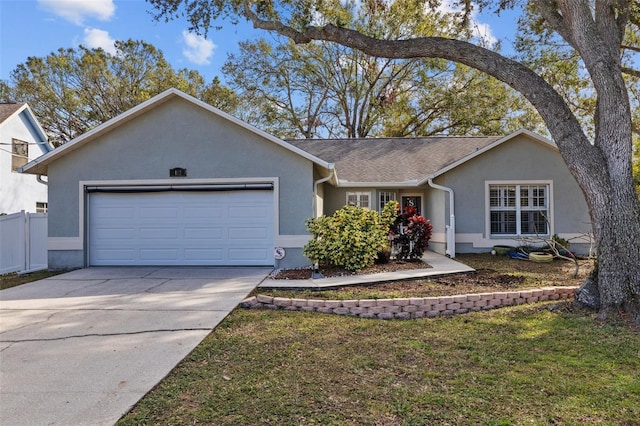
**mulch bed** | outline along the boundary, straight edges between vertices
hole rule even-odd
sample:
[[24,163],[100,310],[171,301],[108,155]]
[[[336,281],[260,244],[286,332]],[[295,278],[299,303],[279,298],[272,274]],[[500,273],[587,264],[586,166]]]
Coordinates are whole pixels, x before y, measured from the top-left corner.
[[[402,261],[393,261],[383,264],[375,264],[369,267],[365,268],[358,272],[353,272],[342,268],[331,266],[321,266],[319,270],[326,277],[334,277],[391,272],[403,270],[423,269],[432,268],[427,263],[420,261],[412,262]],[[310,279],[313,272],[311,268],[302,268],[298,269],[290,269],[276,270],[268,277],[272,279],[299,280]]]

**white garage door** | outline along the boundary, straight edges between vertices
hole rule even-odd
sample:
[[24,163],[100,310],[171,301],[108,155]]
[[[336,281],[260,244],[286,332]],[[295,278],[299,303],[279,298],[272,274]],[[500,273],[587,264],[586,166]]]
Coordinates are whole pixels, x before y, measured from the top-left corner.
[[96,192],[89,194],[88,211],[88,238],[89,264],[93,266],[105,265],[273,265],[273,231],[274,227],[273,192],[266,190],[245,190],[241,191],[116,193]]

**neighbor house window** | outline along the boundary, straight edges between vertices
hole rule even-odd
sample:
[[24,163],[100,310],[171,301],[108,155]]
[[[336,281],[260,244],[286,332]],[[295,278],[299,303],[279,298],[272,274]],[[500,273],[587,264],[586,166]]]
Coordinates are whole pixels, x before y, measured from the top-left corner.
[[17,139],[12,139],[12,171],[17,171],[17,169],[27,164],[28,160],[28,143]]
[[489,186],[490,232],[492,236],[521,235],[549,235],[549,198],[550,186],[546,184],[495,184]]
[[371,197],[371,192],[347,192],[346,203],[347,205],[367,208],[371,207],[370,201]]
[[48,211],[48,203],[44,202],[36,202],[36,213],[47,213]]
[[379,193],[379,204],[378,208],[380,212],[382,212],[384,207],[387,203],[396,199],[396,196],[394,192],[388,192],[384,191]]

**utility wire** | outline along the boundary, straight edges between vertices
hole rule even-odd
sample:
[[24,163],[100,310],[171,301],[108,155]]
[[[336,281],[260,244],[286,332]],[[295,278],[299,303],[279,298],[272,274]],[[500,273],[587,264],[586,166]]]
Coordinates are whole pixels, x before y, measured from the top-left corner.
[[[23,144],[34,145],[46,145],[50,143],[48,141],[40,142],[33,142],[19,141],[23,143]],[[5,145],[10,146],[8,145],[13,145],[13,143],[0,142],[0,145]]]

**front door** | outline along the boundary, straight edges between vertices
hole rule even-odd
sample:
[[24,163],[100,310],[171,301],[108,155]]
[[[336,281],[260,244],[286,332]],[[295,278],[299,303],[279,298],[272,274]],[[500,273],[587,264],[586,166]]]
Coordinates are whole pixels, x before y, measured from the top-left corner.
[[401,199],[401,203],[403,212],[407,211],[406,210],[406,207],[413,207],[417,209],[416,213],[421,216],[421,202],[422,204],[421,196],[402,196]]

